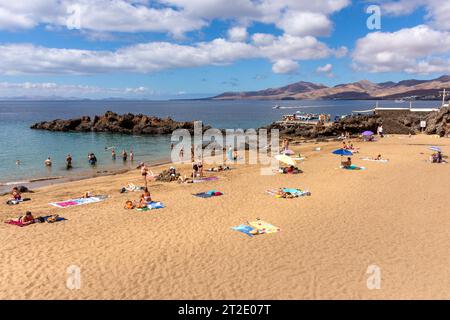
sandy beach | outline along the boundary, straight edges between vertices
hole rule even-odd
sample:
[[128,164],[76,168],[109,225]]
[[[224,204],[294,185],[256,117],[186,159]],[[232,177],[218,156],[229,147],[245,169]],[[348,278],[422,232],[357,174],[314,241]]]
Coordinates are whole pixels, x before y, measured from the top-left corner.
[[[450,164],[432,164],[428,161],[430,144],[440,146],[446,156],[450,153],[450,139],[421,135],[409,136],[392,135],[375,142],[353,142],[361,151],[353,156],[353,162],[367,170],[355,171],[339,169],[340,157],[332,154],[332,150],[341,147],[342,142],[306,143],[291,148],[308,158],[298,164],[304,173],[296,175],[261,175],[259,165],[234,165],[231,171],[211,174],[220,177],[217,181],[192,184],[154,182],[149,184],[153,199],[164,203],[165,208],[143,212],[123,209],[126,199],[139,199],[139,192],[120,194],[119,189],[128,183],[143,185],[139,170],[111,176],[106,176],[43,187],[25,195],[33,200],[13,206],[5,205],[8,196],[1,197],[0,219],[15,218],[30,209],[34,215],[58,214],[69,220],[52,224],[44,223],[21,227],[0,223],[0,299],[450,299],[450,211],[448,205],[450,186]],[[281,228],[281,232],[250,237],[230,228],[259,218]],[[52,202],[77,198],[87,191],[111,196],[102,202],[61,209],[48,204]],[[292,199],[279,199],[266,194],[266,190],[281,187],[308,189],[313,195]],[[66,285],[68,276],[67,269],[72,264],[81,269],[81,287],[72,291]],[[371,289],[367,287],[369,265],[377,265],[381,273],[381,289]],[[212,189],[221,190],[225,195],[208,199],[196,198],[192,194]],[[374,157],[380,153],[390,162],[380,163],[360,160],[365,156]],[[151,168],[156,173],[169,166],[165,165]],[[190,165],[176,167],[188,174]]]

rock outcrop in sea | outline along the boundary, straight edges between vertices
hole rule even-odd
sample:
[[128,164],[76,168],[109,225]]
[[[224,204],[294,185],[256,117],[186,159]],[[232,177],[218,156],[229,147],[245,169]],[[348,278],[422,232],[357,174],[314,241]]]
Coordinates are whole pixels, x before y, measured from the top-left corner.
[[[175,121],[169,117],[162,119],[157,117],[140,114],[136,115],[130,113],[119,115],[111,111],[107,111],[103,116],[96,116],[92,119],[88,116],[84,116],[80,118],[64,120],[60,119],[49,121],[40,122],[31,126],[31,129],[66,132],[103,132],[129,134],[150,134],[157,135],[170,134],[177,129],[186,129],[193,133],[194,127],[194,122],[181,122]],[[203,125],[203,130],[210,128]]]

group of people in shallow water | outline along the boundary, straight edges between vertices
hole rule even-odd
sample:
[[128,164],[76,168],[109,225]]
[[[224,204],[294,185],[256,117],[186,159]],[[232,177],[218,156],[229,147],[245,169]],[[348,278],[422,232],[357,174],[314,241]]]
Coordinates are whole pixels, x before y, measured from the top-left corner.
[[[132,149],[131,149],[129,154],[124,150],[122,150],[121,154],[123,162],[127,161],[128,157],[132,161],[134,161],[134,154]],[[89,163],[92,167],[96,165],[98,160],[94,153],[90,152],[92,153],[89,153],[87,158]],[[66,169],[68,170],[73,168],[73,158],[71,154],[68,154],[65,159],[66,165]],[[49,155],[45,161],[44,160],[44,165],[47,167],[51,167],[53,164],[52,158]],[[112,159],[115,160],[116,158],[116,153],[114,147],[111,152]],[[16,165],[20,165],[21,164],[20,160],[16,160]],[[109,148],[105,147],[105,151]]]

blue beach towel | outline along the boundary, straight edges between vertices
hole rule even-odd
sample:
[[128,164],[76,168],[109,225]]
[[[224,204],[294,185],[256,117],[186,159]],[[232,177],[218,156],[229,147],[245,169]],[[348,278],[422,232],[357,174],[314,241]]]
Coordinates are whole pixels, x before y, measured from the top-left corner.
[[249,232],[255,229],[254,228],[250,226],[241,224],[243,225],[236,226],[231,228],[236,231],[241,232],[251,237],[253,237],[253,235]]
[[216,190],[210,190],[210,191],[194,194],[194,196],[202,198],[208,198],[212,197],[219,196],[223,195],[223,193]]

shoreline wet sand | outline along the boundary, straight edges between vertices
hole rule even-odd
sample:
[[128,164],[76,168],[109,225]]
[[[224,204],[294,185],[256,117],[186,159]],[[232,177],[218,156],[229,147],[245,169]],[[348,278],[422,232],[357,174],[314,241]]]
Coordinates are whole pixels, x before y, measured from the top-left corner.
[[[37,215],[58,214],[69,220],[52,224],[36,224],[21,228],[1,223],[0,231],[0,298],[7,299],[406,299],[450,299],[450,256],[450,218],[446,201],[450,187],[450,164],[432,164],[427,161],[430,153],[426,146],[440,145],[446,155],[450,154],[450,139],[419,135],[411,137],[392,135],[373,143],[353,142],[361,151],[352,157],[355,164],[365,166],[367,170],[353,171],[339,169],[340,157],[331,154],[332,150],[341,146],[342,142],[307,143],[290,147],[308,158],[298,166],[305,172],[298,175],[261,175],[260,165],[234,165],[231,171],[206,174],[218,176],[219,180],[202,183],[186,184],[154,182],[149,184],[153,199],[164,203],[165,208],[143,212],[122,209],[126,200],[139,198],[140,192],[120,194],[119,189],[129,183],[143,185],[139,170],[37,188],[30,196],[33,200],[14,206],[6,206],[7,196],[0,197],[0,219],[5,220],[30,210]],[[260,218],[282,229],[277,233],[249,237],[230,228]],[[97,194],[108,194],[109,198],[101,202],[63,209],[52,207],[48,203],[80,197],[87,190]],[[308,189],[313,195],[294,199],[281,199],[265,194],[266,190],[280,187]],[[81,286],[79,290],[67,289],[67,267],[78,266],[81,272]],[[367,287],[368,269],[373,264],[381,269],[381,289],[371,290]],[[191,194],[212,189],[222,191],[225,195],[208,199],[196,198]],[[376,163],[359,159],[366,156],[374,157],[380,153],[389,163]],[[183,173],[189,174],[191,165],[175,165]],[[165,164],[151,168],[156,173],[169,166]]]

